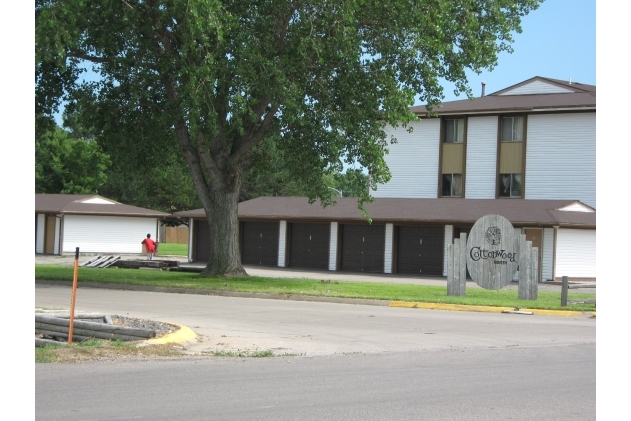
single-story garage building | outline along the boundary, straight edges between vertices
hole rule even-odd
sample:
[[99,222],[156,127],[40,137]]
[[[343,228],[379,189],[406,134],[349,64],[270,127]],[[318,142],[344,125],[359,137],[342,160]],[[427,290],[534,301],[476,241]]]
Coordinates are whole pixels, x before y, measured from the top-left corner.
[[35,194],[35,254],[51,254],[74,253],[76,247],[80,247],[80,252],[101,253],[140,254],[143,250],[141,242],[149,232],[157,240],[159,219],[170,215],[166,213],[123,204],[97,195],[47,194]]
[[[305,197],[262,197],[238,204],[238,216],[240,223],[242,264],[342,271],[412,274],[423,276],[447,276],[447,246],[463,232],[467,233],[479,218],[488,214],[498,214],[505,217],[539,249],[540,280],[554,280],[566,276],[575,279],[596,280],[596,214],[594,208],[574,200],[474,199],[448,198],[416,199],[412,198],[376,198],[374,203],[367,203],[365,207],[372,221],[371,225],[363,219],[355,198],[336,198],[337,205],[324,208],[317,203],[310,205]],[[204,209],[176,212],[175,216],[190,218],[189,262],[206,262],[210,254],[210,232]]]

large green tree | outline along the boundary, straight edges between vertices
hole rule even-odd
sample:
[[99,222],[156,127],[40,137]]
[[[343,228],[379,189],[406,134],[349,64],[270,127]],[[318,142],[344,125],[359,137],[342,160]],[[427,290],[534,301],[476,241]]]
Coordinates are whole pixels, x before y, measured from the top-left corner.
[[[255,158],[253,151],[268,138],[275,138],[282,162],[301,183],[310,199],[320,198],[324,205],[331,203],[332,190],[327,188],[323,174],[339,172],[344,162],[357,163],[368,172],[370,185],[387,182],[390,176],[383,159],[389,140],[384,130],[385,124],[405,125],[415,117],[408,111],[415,98],[433,106],[443,98],[440,78],[454,83],[458,90],[471,95],[464,70],[493,69],[500,51],[510,51],[514,31],[520,32],[520,19],[540,4],[538,0],[277,0],[36,0],[36,98],[38,108],[55,107],[61,99],[72,102],[91,95],[94,117],[101,119],[106,130],[133,123],[142,132],[168,127],[184,159],[200,201],[206,211],[212,234],[210,260],[203,274],[245,275],[239,252],[237,206],[241,185]],[[90,62],[101,79],[95,82],[81,82],[80,73]],[[359,200],[370,200],[367,189]]]
[[106,171],[111,162],[109,156],[103,152],[97,143],[78,139],[72,139],[68,132],[54,125],[53,128],[43,133],[36,139],[35,148],[35,188],[37,193],[93,194],[107,181]]

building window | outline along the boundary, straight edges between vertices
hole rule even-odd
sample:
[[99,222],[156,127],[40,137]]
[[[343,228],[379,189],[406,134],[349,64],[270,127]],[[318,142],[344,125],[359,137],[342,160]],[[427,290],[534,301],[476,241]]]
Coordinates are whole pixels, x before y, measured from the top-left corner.
[[521,198],[522,194],[522,174],[500,174],[499,197],[516,197]]
[[442,179],[442,197],[462,197],[462,174],[443,174]]
[[444,122],[445,131],[444,135],[444,143],[463,143],[464,137],[464,119],[445,119]]
[[512,141],[523,141],[524,118],[520,116],[515,117],[503,117],[501,122],[502,126],[502,131],[501,129],[502,136],[501,140],[505,142]]

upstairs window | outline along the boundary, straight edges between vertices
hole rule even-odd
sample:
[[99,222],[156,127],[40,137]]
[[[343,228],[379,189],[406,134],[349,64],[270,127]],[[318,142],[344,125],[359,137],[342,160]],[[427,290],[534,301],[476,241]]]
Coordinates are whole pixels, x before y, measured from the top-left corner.
[[462,174],[442,174],[442,197],[462,197]]
[[522,198],[522,174],[500,174],[499,183],[499,197],[505,197]]
[[444,143],[463,143],[464,137],[464,119],[444,119]]
[[503,117],[501,122],[502,128],[501,127],[502,139],[500,139],[504,142],[519,141],[523,141],[524,123],[524,118],[520,116],[514,117]]

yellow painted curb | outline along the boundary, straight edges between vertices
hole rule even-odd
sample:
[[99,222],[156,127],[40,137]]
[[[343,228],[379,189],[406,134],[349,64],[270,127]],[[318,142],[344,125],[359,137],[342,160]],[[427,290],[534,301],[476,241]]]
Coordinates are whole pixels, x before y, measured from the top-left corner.
[[[418,308],[457,311],[488,312],[500,313],[505,310],[513,312],[514,308],[510,307],[478,306],[472,305],[446,304],[434,303],[412,302],[391,301],[389,306],[392,307]],[[531,312],[534,314],[544,315],[565,316],[580,316],[584,312],[576,311],[552,310],[534,309],[520,308],[520,311]]]
[[152,344],[162,344],[171,343],[184,342],[196,338],[197,335],[189,328],[183,325],[176,325],[180,327],[178,331],[171,333],[159,338],[151,339],[145,341]]

